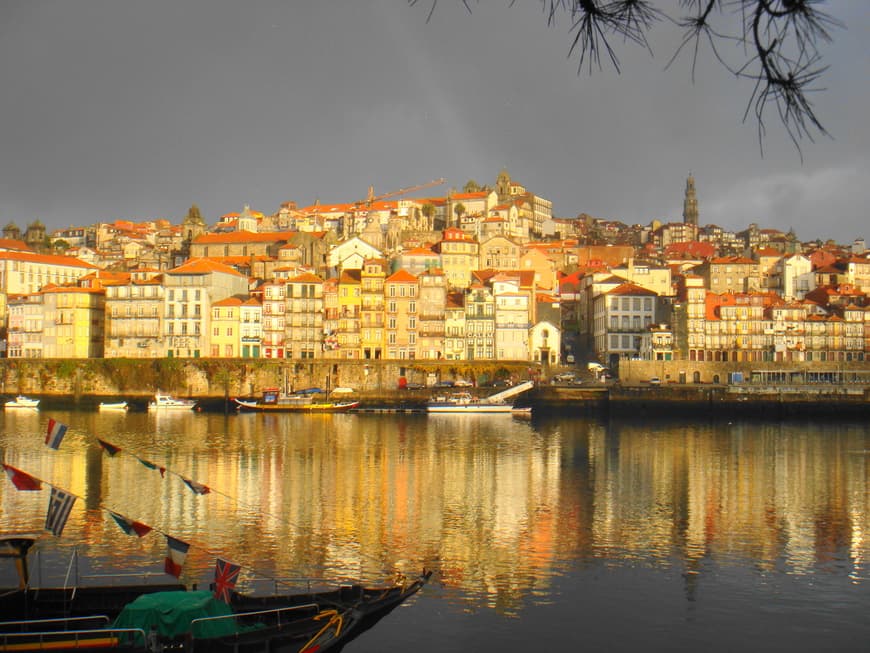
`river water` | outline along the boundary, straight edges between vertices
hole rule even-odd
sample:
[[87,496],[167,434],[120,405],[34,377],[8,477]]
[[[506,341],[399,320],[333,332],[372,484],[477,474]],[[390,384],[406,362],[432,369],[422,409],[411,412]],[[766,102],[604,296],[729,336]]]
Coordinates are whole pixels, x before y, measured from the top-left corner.
[[[754,422],[560,418],[525,420],[504,416],[187,414],[6,411],[0,418],[0,447],[4,462],[79,496],[60,539],[45,532],[33,574],[43,579],[65,570],[74,550],[78,557],[75,574],[161,572],[167,534],[191,544],[182,580],[208,584],[216,555],[242,564],[241,588],[265,592],[279,580],[307,578],[380,580],[435,569],[432,581],[418,596],[347,647],[346,651],[523,651],[534,650],[681,651],[865,651],[870,645],[870,430],[862,423]],[[49,492],[21,492],[5,478],[0,486],[0,532],[42,531]],[[142,538],[124,535],[109,515],[112,510],[156,529]],[[49,416],[70,426],[59,450],[50,450],[43,442]],[[195,494],[183,478],[209,486],[209,494]],[[98,437],[122,449],[115,457],[103,452]],[[143,460],[166,468],[165,475],[147,467]]]

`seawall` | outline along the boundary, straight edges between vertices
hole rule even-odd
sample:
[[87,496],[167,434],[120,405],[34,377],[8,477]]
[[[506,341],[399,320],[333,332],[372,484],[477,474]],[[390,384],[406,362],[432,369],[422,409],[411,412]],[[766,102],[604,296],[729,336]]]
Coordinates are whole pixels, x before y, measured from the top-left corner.
[[[422,410],[432,391],[429,387],[439,380],[468,379],[483,385],[495,379],[547,378],[549,370],[523,363],[352,361],[319,361],[309,362],[261,360],[97,359],[82,361],[58,360],[5,360],[0,360],[0,394],[6,397],[23,394],[42,398],[44,406],[95,406],[99,401],[122,398],[143,409],[156,390],[198,399],[205,410],[229,410],[232,396],[257,396],[267,387],[294,389],[317,387],[326,390],[342,386],[353,388],[364,409]],[[645,384],[586,384],[579,386],[554,386],[544,382],[520,397],[518,402],[533,405],[536,415],[598,416],[613,419],[642,419],[655,416],[718,417],[753,417],[777,419],[807,415],[846,418],[866,418],[870,411],[870,388],[851,385],[787,386],[692,384],[668,383],[656,387]],[[398,380],[403,379],[422,388],[400,389]],[[471,390],[480,396],[492,393],[494,389],[479,387]]]

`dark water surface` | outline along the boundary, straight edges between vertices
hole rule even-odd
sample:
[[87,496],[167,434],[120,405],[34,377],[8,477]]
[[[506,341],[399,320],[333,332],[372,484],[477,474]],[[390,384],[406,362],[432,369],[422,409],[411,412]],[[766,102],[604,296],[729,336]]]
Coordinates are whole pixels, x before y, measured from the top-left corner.
[[[3,461],[80,496],[61,538],[44,534],[38,575],[64,574],[74,548],[79,556],[78,573],[161,572],[166,533],[190,543],[183,581],[208,583],[216,554],[242,564],[243,588],[269,590],[277,578],[386,579],[400,571],[410,576],[425,567],[437,570],[432,583],[418,596],[347,647],[346,651],[526,651],[530,650],[685,651],[866,651],[870,645],[870,427],[852,423],[773,423],[548,419],[521,421],[507,416],[176,414],[5,411],[0,437]],[[19,492],[6,478],[0,485],[0,532],[41,531],[49,492]],[[124,535],[106,511],[112,510],[157,529],[141,539]],[[49,416],[71,427],[58,452],[42,444]],[[212,492],[198,496],[183,483],[182,476],[208,485]],[[97,436],[123,449],[111,458],[97,444]],[[141,464],[140,458],[168,468],[165,477]]]

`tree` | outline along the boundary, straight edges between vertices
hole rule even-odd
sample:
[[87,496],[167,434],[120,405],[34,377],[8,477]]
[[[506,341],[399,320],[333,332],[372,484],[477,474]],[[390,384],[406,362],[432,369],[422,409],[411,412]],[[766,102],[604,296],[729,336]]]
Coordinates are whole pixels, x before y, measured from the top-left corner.
[[453,209],[457,219],[458,224],[461,219],[461,217],[466,211],[465,205],[460,202],[455,205]]
[[[843,27],[841,23],[820,9],[825,0],[671,0],[677,9],[667,12],[657,7],[666,4],[668,0],[540,0],[550,26],[561,20],[569,21],[573,38],[568,52],[578,58],[578,75],[586,67],[589,73],[608,61],[620,73],[620,63],[613,45],[616,41],[632,43],[651,51],[647,38],[654,25],[665,20],[674,22],[683,29],[683,40],[670,60],[668,66],[685,50],[692,51],[692,77],[702,43],[708,45],[714,58],[737,77],[752,80],[755,84],[743,116],[744,120],[752,113],[757,121],[759,142],[764,142],[766,111],[773,110],[799,152],[802,138],[812,141],[815,133],[828,135],[813,109],[808,95],[818,90],[817,83],[825,71],[819,46],[831,40],[830,29]],[[722,45],[736,43],[745,47],[732,49],[744,54],[738,62],[727,61]],[[735,16],[740,19],[740,29],[734,34],[722,26]],[[431,0],[430,17],[439,1]],[[472,11],[468,0],[460,0],[467,10]],[[407,0],[412,7],[421,0]]]
[[430,202],[425,202],[421,208],[421,213],[426,219],[426,229],[432,229],[432,219],[435,213],[435,206]]

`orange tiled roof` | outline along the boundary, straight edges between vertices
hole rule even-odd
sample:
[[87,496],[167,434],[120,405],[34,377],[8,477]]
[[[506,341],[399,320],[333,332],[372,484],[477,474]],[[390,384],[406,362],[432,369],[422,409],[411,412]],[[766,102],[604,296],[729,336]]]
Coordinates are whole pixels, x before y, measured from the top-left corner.
[[214,272],[218,272],[240,276],[246,276],[231,267],[206,258],[191,259],[179,266],[169,271],[170,274],[206,274]]
[[212,303],[212,306],[220,307],[221,306],[240,306],[243,304],[243,300],[236,296],[231,296],[217,301]]
[[385,283],[417,283],[417,277],[404,269],[400,269],[385,280]]
[[631,283],[623,283],[604,294],[614,295],[647,296],[657,296],[655,292]]
[[290,232],[265,232],[261,233],[247,232],[228,232],[224,233],[212,233],[202,234],[193,240],[193,244],[219,244],[286,241],[291,237]]
[[105,290],[102,288],[96,288],[73,286],[58,286],[54,284],[46,284],[39,292],[43,294],[67,293],[88,294],[104,294]]
[[304,272],[288,280],[288,283],[323,283],[323,279],[318,276],[308,272]]
[[86,262],[72,257],[52,255],[36,254],[37,253],[18,251],[0,251],[0,260],[13,260],[36,263],[56,265],[66,267],[77,267],[85,269],[98,269],[98,266]]

